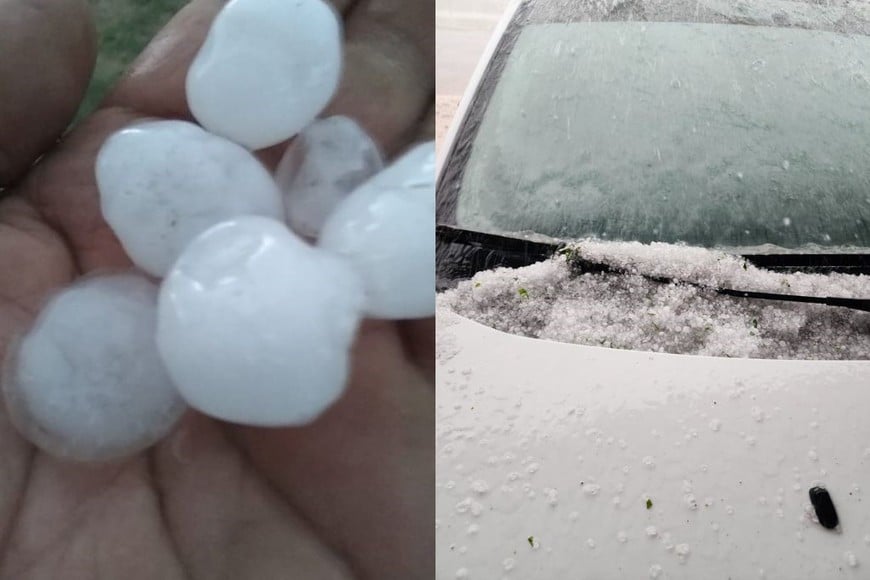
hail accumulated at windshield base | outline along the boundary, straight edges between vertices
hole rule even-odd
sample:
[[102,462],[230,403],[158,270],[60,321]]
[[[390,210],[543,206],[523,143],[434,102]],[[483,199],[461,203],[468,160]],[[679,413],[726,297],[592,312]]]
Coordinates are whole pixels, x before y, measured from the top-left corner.
[[[775,273],[757,268],[740,257],[716,250],[662,243],[608,242],[589,240],[575,243],[563,255],[519,269],[500,268],[479,273],[438,297],[439,306],[504,332],[571,343],[636,350],[729,357],[850,360],[870,359],[870,313],[835,307],[734,298],[718,295],[714,288],[823,297],[870,298],[870,276],[841,274]],[[580,273],[569,265],[573,256],[605,265],[626,273]],[[707,287],[656,282],[651,277],[673,279]]]

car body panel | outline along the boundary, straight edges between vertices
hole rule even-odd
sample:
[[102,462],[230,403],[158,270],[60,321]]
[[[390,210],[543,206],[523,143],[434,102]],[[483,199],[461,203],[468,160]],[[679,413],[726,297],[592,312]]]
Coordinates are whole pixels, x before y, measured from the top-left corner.
[[[627,351],[549,342],[502,333],[439,309],[437,333],[437,577],[562,579],[659,578],[782,578],[792,580],[860,576],[870,564],[870,476],[870,361],[793,361],[719,358]],[[827,530],[815,521],[807,492],[812,485],[827,486],[840,516],[841,531]]]

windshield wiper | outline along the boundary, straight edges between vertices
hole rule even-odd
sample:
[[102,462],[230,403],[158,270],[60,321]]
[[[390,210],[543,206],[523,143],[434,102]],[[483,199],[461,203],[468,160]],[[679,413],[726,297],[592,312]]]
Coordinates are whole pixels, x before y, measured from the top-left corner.
[[[464,229],[446,225],[438,225],[436,229],[437,253],[437,274],[439,289],[450,287],[456,281],[469,278],[480,271],[501,267],[517,268],[530,265],[550,258],[565,248],[562,244],[542,242]],[[864,254],[778,254],[774,255],[742,255],[745,260],[760,268],[779,272],[808,271],[821,273],[844,272],[855,274],[870,274],[870,255]],[[870,312],[870,299],[807,296],[738,290],[714,287],[672,278],[640,274],[645,278],[662,283],[684,284],[714,291],[722,295],[744,298],[829,305]],[[570,259],[572,267],[584,272],[627,273],[604,263],[594,262],[574,256]]]
[[855,310],[870,312],[870,299],[861,299],[834,297],[824,297],[749,291],[715,287],[695,282],[675,278],[651,275],[633,272],[613,267],[607,264],[591,261],[575,256],[571,256],[568,261],[571,268],[578,272],[585,273],[598,273],[635,274],[652,281],[664,284],[680,284],[712,291],[718,294],[733,297],[766,300],[772,300],[844,307]]

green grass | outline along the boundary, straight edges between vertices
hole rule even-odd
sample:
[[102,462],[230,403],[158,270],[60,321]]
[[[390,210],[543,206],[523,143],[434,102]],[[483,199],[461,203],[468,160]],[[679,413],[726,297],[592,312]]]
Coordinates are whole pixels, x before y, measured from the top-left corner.
[[83,102],[79,110],[77,119],[93,111],[118,78],[158,31],[180,8],[186,4],[188,0],[90,0],[99,34],[100,46],[95,71]]

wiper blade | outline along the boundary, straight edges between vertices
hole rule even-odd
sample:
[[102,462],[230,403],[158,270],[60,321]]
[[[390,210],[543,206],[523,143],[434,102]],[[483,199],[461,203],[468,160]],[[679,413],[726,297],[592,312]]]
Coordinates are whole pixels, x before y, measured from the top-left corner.
[[[437,251],[437,267],[440,289],[448,287],[457,280],[470,278],[477,272],[498,267],[522,267],[546,260],[564,249],[564,245],[530,240],[464,229],[446,225],[438,225],[436,229]],[[847,308],[870,313],[870,299],[807,296],[738,290],[714,287],[672,278],[639,274],[647,279],[664,284],[683,284],[713,291],[719,294],[733,297],[827,305]],[[773,256],[757,255],[743,255],[745,259],[760,268],[775,271],[795,271],[798,264],[805,263],[801,271],[814,270],[809,264],[811,255],[797,254],[792,256],[780,254],[777,258],[794,258],[791,262],[771,260]],[[859,266],[854,273],[866,273],[860,270],[860,264],[866,263],[870,274],[870,256],[859,254],[837,255],[822,255],[821,266],[830,268],[838,265]],[[571,266],[583,272],[629,273],[603,263],[594,262],[574,256],[570,260]],[[839,258],[848,258],[845,262]]]
[[532,241],[513,237],[459,228],[446,225],[436,225],[436,239],[438,247],[438,262],[450,249],[451,244],[463,254],[464,262],[442,265],[459,267],[461,271],[457,272],[461,278],[471,277],[479,271],[500,267],[522,267],[548,259],[563,247],[558,244]]
[[718,294],[732,297],[825,305],[842,307],[866,312],[870,312],[870,299],[860,299],[836,297],[824,297],[749,291],[715,287],[695,282],[675,278],[643,274],[613,267],[607,264],[590,261],[576,256],[568,257],[569,264],[574,270],[586,273],[602,273],[633,274],[658,283],[684,285],[712,291]]
[[745,291],[741,291],[729,289],[715,288],[714,290],[719,294],[731,296],[767,300],[774,300],[803,303],[823,304],[825,305],[843,307],[866,312],[870,312],[870,299],[859,299],[835,297],[817,297],[797,295],[792,295]]
[[870,275],[870,254],[844,253],[794,254],[742,254],[743,258],[757,267],[773,271],[786,273],[793,272],[834,273],[861,274]]
[[[472,248],[477,248],[490,254],[489,261],[505,267],[522,267],[548,258],[564,247],[559,244],[528,240],[515,237],[459,228],[454,226],[441,224],[436,227],[436,234],[439,244],[458,244]],[[797,271],[819,273],[842,273],[870,275],[870,254],[844,253],[832,254],[741,254],[749,263],[766,270],[785,273]]]

